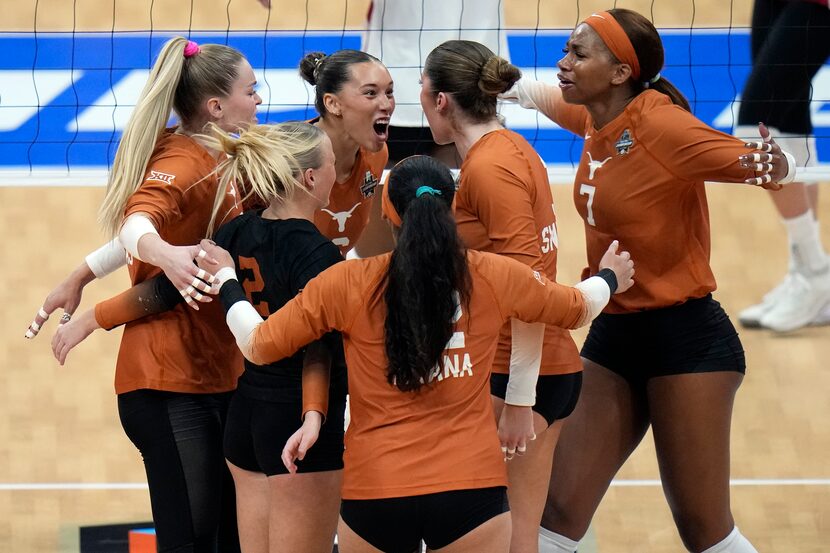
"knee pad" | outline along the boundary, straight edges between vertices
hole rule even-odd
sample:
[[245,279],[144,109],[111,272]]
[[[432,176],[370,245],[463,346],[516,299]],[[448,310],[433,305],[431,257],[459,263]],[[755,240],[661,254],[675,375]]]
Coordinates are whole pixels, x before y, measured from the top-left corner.
[[702,552],[703,553],[759,553],[752,545],[740,532],[736,525],[728,536],[723,540]]
[[556,533],[540,526],[539,531],[539,553],[575,553],[578,545],[578,542]]

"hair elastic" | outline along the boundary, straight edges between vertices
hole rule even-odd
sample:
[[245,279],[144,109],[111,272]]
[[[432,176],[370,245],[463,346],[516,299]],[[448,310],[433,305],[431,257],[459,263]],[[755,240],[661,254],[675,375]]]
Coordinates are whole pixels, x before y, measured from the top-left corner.
[[653,78],[649,80],[644,82],[643,84],[645,88],[649,88],[650,86],[654,84],[661,79],[661,74],[658,72]]
[[184,50],[183,54],[185,58],[189,58],[194,56],[202,51],[199,46],[196,42],[188,40]]
[[429,194],[433,196],[437,195],[441,195],[441,191],[428,186],[421,186],[416,190],[415,194],[416,198],[421,196],[424,194]]

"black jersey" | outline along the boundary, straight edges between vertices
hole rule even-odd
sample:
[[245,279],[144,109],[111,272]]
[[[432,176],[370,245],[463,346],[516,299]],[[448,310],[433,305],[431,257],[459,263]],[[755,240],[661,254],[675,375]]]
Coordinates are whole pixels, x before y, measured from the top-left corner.
[[[248,299],[264,319],[275,312],[302,290],[307,282],[329,267],[344,259],[338,248],[318,230],[312,222],[302,219],[273,220],[261,218],[262,210],[247,212],[221,227],[215,237],[216,243],[228,251],[235,260],[237,276],[245,291]],[[245,361],[245,373],[240,379],[240,385],[249,384],[258,388],[285,388],[286,383],[294,382],[300,384],[305,347],[291,356],[265,367]],[[331,332],[322,339],[332,354],[331,381],[334,387],[345,381],[345,366],[341,335]],[[271,395],[271,399],[279,401],[278,397]]]

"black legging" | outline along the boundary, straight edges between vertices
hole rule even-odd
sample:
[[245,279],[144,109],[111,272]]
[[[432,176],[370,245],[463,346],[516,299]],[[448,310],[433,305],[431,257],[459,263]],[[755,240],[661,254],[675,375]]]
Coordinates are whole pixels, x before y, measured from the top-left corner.
[[738,119],[740,125],[754,125],[761,121],[783,132],[799,135],[811,135],[813,129],[810,117],[810,101],[812,97],[811,81],[830,54],[830,10],[825,6],[806,1],[756,0],[752,18],[751,47],[753,68],[743,91]]
[[231,393],[215,394],[187,394],[143,389],[118,395],[119,416],[126,434],[142,454],[148,481],[158,549],[159,553],[232,553],[240,551],[238,539],[233,482],[224,460],[222,445],[224,424]]

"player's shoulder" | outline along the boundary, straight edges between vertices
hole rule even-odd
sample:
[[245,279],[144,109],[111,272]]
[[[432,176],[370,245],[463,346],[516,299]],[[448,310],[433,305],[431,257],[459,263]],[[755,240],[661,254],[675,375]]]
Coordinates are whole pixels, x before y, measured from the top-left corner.
[[147,166],[145,177],[146,182],[156,182],[179,187],[189,187],[199,180],[210,176],[215,169],[217,162],[206,150],[191,138],[177,133],[170,129],[166,129],[158,140]]

